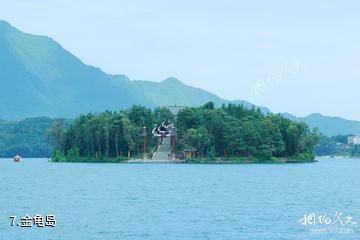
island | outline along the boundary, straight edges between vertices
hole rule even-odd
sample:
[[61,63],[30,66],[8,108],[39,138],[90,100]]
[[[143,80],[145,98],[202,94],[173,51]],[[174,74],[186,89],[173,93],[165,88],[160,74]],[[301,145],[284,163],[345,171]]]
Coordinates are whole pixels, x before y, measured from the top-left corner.
[[[126,162],[130,160],[151,160],[156,156],[158,151],[168,152],[160,156],[175,161],[189,163],[273,163],[296,162],[314,162],[314,148],[318,143],[320,134],[318,130],[309,128],[305,123],[290,120],[283,117],[279,114],[263,113],[257,108],[247,108],[242,105],[229,104],[216,108],[213,102],[209,102],[199,107],[184,107],[174,115],[170,108],[164,107],[152,109],[136,105],[126,110],[84,114],[75,119],[70,126],[65,126],[62,120],[57,120],[49,131],[49,135],[54,146],[54,150],[51,158],[53,162]],[[161,136],[155,136],[153,130],[156,125],[165,121],[171,123],[173,130],[172,134]]]

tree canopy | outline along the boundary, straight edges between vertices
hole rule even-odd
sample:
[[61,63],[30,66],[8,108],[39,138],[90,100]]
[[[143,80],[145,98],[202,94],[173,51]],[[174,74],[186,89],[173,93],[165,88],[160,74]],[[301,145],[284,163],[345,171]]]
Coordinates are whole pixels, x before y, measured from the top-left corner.
[[147,128],[148,149],[149,153],[155,150],[158,140],[150,134],[154,125],[166,120],[174,122],[177,132],[177,147],[178,153],[189,149],[196,152],[196,156],[214,158],[240,157],[261,159],[265,161],[275,158],[292,158],[310,160],[314,158],[313,150],[319,139],[319,134],[316,130],[312,130],[304,123],[289,120],[278,114],[263,114],[259,109],[253,108],[249,109],[241,105],[229,104],[215,109],[214,103],[210,102],[201,107],[184,108],[175,118],[167,108],[157,108],[153,110],[140,106],[134,106],[130,109],[117,112],[108,111],[96,114],[88,114],[79,116],[69,128],[65,128],[61,122],[57,122],[49,132],[55,148],[55,160],[77,161],[81,158],[102,160],[135,157],[141,156],[143,149],[143,127]]
[[217,109],[216,110],[210,102],[202,107],[194,108],[186,108],[178,114],[176,124],[178,130],[178,134],[180,149],[185,149],[190,147],[195,148],[199,151],[199,156],[205,156],[214,155],[214,150],[216,156],[230,157],[253,157],[267,160],[274,157],[281,158],[314,159],[313,149],[319,140],[319,135],[317,130],[311,130],[305,123],[301,122],[292,121],[283,117],[279,114],[264,114],[258,109],[254,108],[248,109],[241,105],[229,104]]
[[150,153],[157,143],[155,138],[150,135],[155,123],[161,119],[173,118],[171,112],[166,108],[157,108],[153,111],[142,106],[135,105],[130,109],[117,112],[108,111],[95,114],[91,113],[79,116],[69,128],[65,128],[61,123],[56,123],[49,132],[55,148],[53,156],[54,161],[78,161],[82,159],[85,161],[98,161],[121,160],[133,157],[138,157],[143,151],[144,136],[143,135],[143,127],[146,127],[148,149]]

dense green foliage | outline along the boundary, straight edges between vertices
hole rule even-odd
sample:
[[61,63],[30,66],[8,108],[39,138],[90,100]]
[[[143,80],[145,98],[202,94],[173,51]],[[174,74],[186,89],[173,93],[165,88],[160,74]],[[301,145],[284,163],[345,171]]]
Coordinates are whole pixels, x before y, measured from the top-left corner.
[[53,125],[56,120],[44,117],[38,117],[36,118],[31,118],[23,120],[18,122],[0,121],[0,157],[12,157],[18,153],[25,157],[45,157],[50,156],[52,151],[52,147],[48,140],[47,130]]
[[199,151],[200,157],[206,156],[213,157],[217,156],[226,157],[240,157],[255,158],[265,160],[270,160],[274,158],[292,158],[302,160],[311,160],[314,158],[313,149],[318,141],[318,132],[310,130],[306,123],[292,121],[281,116],[272,114],[264,115],[256,108],[248,109],[240,105],[231,104],[215,109],[213,103],[209,103],[199,108],[187,108],[179,113],[177,120],[177,126],[180,149],[195,149]]
[[131,109],[118,112],[112,112],[108,111],[103,113],[82,115],[75,119],[74,123],[68,128],[64,128],[63,123],[60,121],[55,124],[49,132],[55,149],[53,156],[53,161],[80,161],[115,162],[124,160],[133,157],[140,157],[144,150],[143,143],[144,145],[143,127],[146,126],[147,142],[147,152],[150,153],[156,145],[156,139],[152,136],[151,132],[156,122],[160,122],[164,119],[173,120],[171,112],[166,108],[157,108],[153,111],[141,106],[133,106]]
[[359,157],[360,155],[360,146],[358,145],[348,145],[348,137],[353,135],[339,135],[331,137],[328,137],[324,135],[322,135],[320,139],[319,145],[315,148],[315,154],[318,156],[340,156]]
[[[179,113],[175,122],[177,129],[178,154],[184,150],[194,150],[199,158],[211,158],[238,159],[243,158],[264,161],[269,161],[279,158],[297,159],[303,161],[309,161],[313,159],[313,149],[318,140],[318,133],[309,129],[306,124],[289,120],[279,115],[270,114],[266,115],[262,114],[260,110],[254,108],[248,109],[240,105],[229,104],[220,108],[215,108],[213,103],[209,102],[205,106],[194,108],[186,108]],[[56,123],[50,131],[55,148],[54,161],[110,161],[120,161],[129,157],[141,157],[143,150],[143,139],[142,130],[143,126],[147,126],[148,152],[153,151],[156,145],[156,139],[150,134],[154,124],[166,120],[173,120],[170,111],[165,108],[158,108],[153,111],[142,106],[134,106],[130,109],[117,112],[106,112],[98,114],[89,114],[78,117],[70,127],[65,129],[61,122]]]

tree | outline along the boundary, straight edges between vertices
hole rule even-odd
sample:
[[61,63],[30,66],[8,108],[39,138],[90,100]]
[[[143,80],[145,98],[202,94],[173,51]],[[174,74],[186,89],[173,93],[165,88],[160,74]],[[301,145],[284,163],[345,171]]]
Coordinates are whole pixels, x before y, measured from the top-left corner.
[[60,120],[56,121],[52,127],[48,130],[48,134],[51,142],[53,144],[54,148],[60,150],[58,151],[64,152],[63,146],[64,136],[64,122],[61,118]]
[[[319,131],[310,129],[304,122],[297,122],[286,119],[279,115],[270,114],[264,115],[255,107],[248,109],[241,105],[229,104],[216,109],[213,103],[210,102],[201,107],[186,108],[179,112],[175,123],[177,128],[177,149],[181,151],[190,148],[195,148],[198,152],[200,157],[212,157],[216,156],[225,157],[240,157],[255,158],[266,161],[275,157],[282,158],[295,158],[303,160],[308,160],[314,157],[313,150],[319,140]],[[57,122],[49,132],[57,154],[69,159],[80,158],[87,158],[101,161],[111,158],[117,158],[125,153],[129,157],[140,153],[143,148],[144,138],[142,134],[143,126],[147,129],[149,150],[157,144],[150,136],[154,124],[168,120],[172,121],[174,117],[167,108],[157,108],[153,111],[142,106],[134,106],[130,109],[117,112],[106,111],[102,113],[82,115],[76,119],[67,129],[61,121]]]
[[154,114],[153,112],[154,118],[154,122],[156,123],[160,123],[164,121],[167,121],[174,122],[174,116],[168,108],[164,107],[158,107],[154,109]]

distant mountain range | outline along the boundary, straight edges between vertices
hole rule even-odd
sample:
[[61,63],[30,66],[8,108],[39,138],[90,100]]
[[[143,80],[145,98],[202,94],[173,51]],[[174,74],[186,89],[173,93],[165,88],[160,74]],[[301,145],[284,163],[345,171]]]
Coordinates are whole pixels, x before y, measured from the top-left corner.
[[[131,80],[124,75],[110,75],[105,73],[98,68],[85,64],[49,37],[33,35],[24,33],[15,28],[8,23],[0,20],[0,119],[15,120],[37,116],[61,117],[72,118],[82,113],[124,109],[136,104],[143,105],[151,108],[159,106],[177,105],[188,106],[198,106],[212,100],[217,106],[231,102],[249,107],[254,105],[244,100],[232,101],[221,98],[207,91],[189,86],[174,78],[169,78],[161,82]],[[360,122],[346,120],[338,118],[329,118],[318,115],[310,116],[304,119],[300,119],[285,113],[287,117],[305,121],[312,127],[316,126],[325,133],[329,135],[351,133],[360,133]],[[260,107],[263,112],[269,112],[268,108]]]
[[344,135],[353,134],[360,135],[360,121],[347,120],[339,117],[334,117],[324,116],[318,113],[314,113],[304,118],[300,118],[288,113],[283,113],[282,115],[287,118],[298,121],[302,121],[306,123],[313,128],[319,128],[321,132],[328,136]]
[[[173,105],[198,106],[210,101],[218,105],[230,102],[204,90],[186,85],[174,78],[169,78],[161,82],[141,81],[132,81],[124,75],[110,75],[103,72],[98,68],[86,65],[69,52],[64,49],[56,42],[48,37],[31,35],[21,32],[4,21],[0,21],[0,85],[1,89],[0,102],[0,118],[7,119],[18,119],[43,115],[53,117],[73,117],[81,113],[94,112],[107,110],[115,110],[127,108],[135,104],[139,104],[150,107]],[[235,101],[248,107],[253,105],[245,101]],[[264,107],[262,111],[268,111]]]

